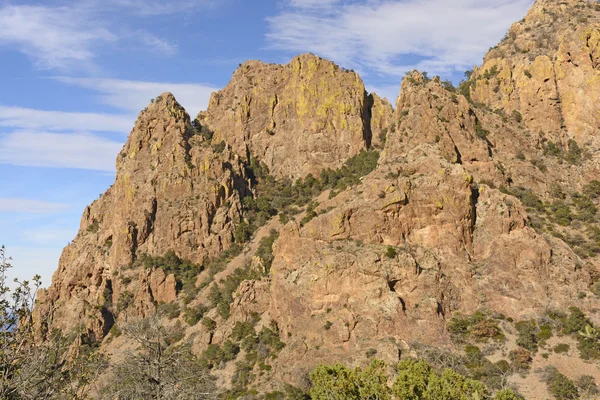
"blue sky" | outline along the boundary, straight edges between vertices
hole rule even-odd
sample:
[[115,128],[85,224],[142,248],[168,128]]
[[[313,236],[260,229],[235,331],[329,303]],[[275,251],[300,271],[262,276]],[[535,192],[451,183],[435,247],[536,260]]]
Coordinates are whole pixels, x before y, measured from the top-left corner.
[[534,0],[130,0],[18,1],[0,0],[0,211],[0,244],[5,244],[15,266],[13,274],[23,279],[41,273],[45,286],[49,284],[62,249],[76,234],[84,207],[106,190],[114,180],[114,161],[136,119],[137,114],[152,98],[165,91],[171,91],[193,117],[206,106],[211,92],[225,86],[238,64],[250,59],[286,64],[295,54],[312,52],[360,73],[368,88],[395,102],[403,73],[415,68],[458,82],[465,70],[480,62],[486,50],[500,40],[512,23],[523,17]]

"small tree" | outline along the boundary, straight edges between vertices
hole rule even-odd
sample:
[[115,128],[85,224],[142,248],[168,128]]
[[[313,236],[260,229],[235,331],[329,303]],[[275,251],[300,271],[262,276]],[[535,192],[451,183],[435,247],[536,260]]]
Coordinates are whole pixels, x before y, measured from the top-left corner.
[[102,369],[103,358],[74,340],[64,337],[60,331],[55,329],[48,330],[52,321],[47,317],[39,317],[36,321],[33,314],[36,293],[41,285],[41,277],[35,276],[31,282],[15,280],[14,290],[9,287],[7,273],[12,266],[10,258],[6,256],[5,248],[3,245],[0,249],[0,398],[9,400],[28,399],[86,399],[91,385]]
[[124,334],[138,345],[136,351],[125,355],[123,361],[115,366],[112,376],[103,388],[102,393],[107,400],[117,398],[121,400],[148,399],[190,400],[211,399],[216,397],[214,381],[208,372],[194,355],[189,344],[176,344],[182,337],[180,330],[165,327],[157,315],[133,322],[122,329]]

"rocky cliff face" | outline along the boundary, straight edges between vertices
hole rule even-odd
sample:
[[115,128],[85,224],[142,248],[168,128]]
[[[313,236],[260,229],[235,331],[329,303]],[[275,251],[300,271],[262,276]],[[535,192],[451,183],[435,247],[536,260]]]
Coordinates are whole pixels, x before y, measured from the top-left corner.
[[343,70],[333,63],[312,55],[303,55],[293,59],[288,65],[265,64],[258,61],[249,61],[240,66],[225,89],[212,95],[207,112],[201,113],[197,119],[214,131],[214,141],[223,141],[231,145],[235,152],[247,158],[255,157],[267,165],[272,175],[278,178],[294,178],[303,177],[310,173],[314,175],[324,168],[337,168],[348,158],[367,148],[371,143],[369,100],[362,81],[355,72]]
[[474,100],[502,110],[508,114],[519,112],[522,116],[523,124],[532,131],[554,141],[560,139],[565,143],[570,137],[580,141],[593,140],[599,123],[597,111],[598,99],[598,46],[600,14],[597,3],[580,0],[558,1],[536,1],[526,18],[512,26],[504,40],[487,54],[482,66],[474,69],[472,95]]
[[[215,326],[192,323],[185,335],[199,355],[211,345],[220,345],[231,339],[238,323],[251,323],[257,333],[271,326],[285,346],[270,361],[271,371],[241,359],[213,371],[225,388],[235,387],[235,368],[248,368],[257,378],[249,384],[263,392],[280,388],[283,382],[303,387],[306,375],[318,362],[361,364],[374,354],[390,363],[416,351],[417,343],[452,349],[451,318],[481,311],[517,321],[540,318],[549,311],[580,307],[592,323],[599,323],[593,285],[600,280],[598,202],[598,143],[595,135],[600,109],[595,86],[600,75],[595,62],[600,11],[595,3],[573,0],[560,2],[538,0],[525,19],[512,27],[506,39],[485,57],[484,62],[458,90],[434,77],[431,81],[416,71],[405,76],[395,110],[375,94],[367,94],[358,76],[314,55],[299,56],[286,65],[269,65],[254,61],[241,65],[226,88],[212,96],[208,110],[192,121],[169,93],[162,95],[141,114],[118,160],[116,183],[84,212],[80,232],[63,254],[51,287],[40,296],[42,303],[54,307],[56,326],[66,329],[79,320],[108,347],[110,326],[154,312],[161,303],[198,311],[215,322]],[[265,186],[310,175],[320,178],[301,180],[292,188],[297,197],[315,196],[305,208],[296,209],[278,198],[269,206],[261,198]],[[332,171],[365,150],[381,149],[378,165],[366,175],[341,186],[352,167]],[[181,276],[166,267],[168,251],[199,266],[183,291]],[[239,230],[256,224],[256,210],[268,215],[268,206],[276,207],[283,217],[270,219],[249,239],[237,234]],[[508,348],[489,345],[488,352],[499,359],[507,357]],[[547,395],[514,378],[535,399]],[[574,378],[577,367],[564,360],[562,372]],[[272,175],[257,180],[260,163]],[[503,321],[505,335],[515,335],[515,327]],[[588,373],[600,378],[600,372],[591,367]]]
[[[240,195],[246,188],[245,171],[239,157],[228,148],[215,149],[205,143],[192,126],[188,115],[171,94],[163,94],[140,114],[125,146],[117,158],[117,177],[112,187],[84,211],[78,235],[63,252],[51,286],[40,300],[51,302],[56,311],[55,319],[60,327],[68,329],[76,320],[89,325],[98,337],[104,337],[114,322],[112,317],[93,306],[114,301],[128,288],[116,277],[122,269],[130,265],[139,254],[161,255],[170,250],[187,259],[201,264],[208,256],[215,256],[232,245],[235,226],[240,222],[242,213]],[[142,271],[143,278],[150,286],[149,301],[161,299],[156,294],[161,285],[172,286],[171,291],[175,290],[170,278],[158,278],[154,273],[148,276]],[[135,304],[140,304],[140,312],[147,311],[141,298]]]

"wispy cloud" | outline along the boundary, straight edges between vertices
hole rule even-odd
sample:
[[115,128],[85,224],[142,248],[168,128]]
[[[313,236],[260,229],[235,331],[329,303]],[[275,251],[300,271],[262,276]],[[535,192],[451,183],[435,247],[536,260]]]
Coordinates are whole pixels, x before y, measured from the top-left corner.
[[290,0],[288,4],[292,7],[303,9],[317,9],[315,8],[321,9],[330,7],[339,3],[342,0]]
[[22,213],[43,214],[61,212],[68,208],[67,204],[54,203],[38,200],[15,198],[0,198],[0,213]]
[[0,126],[19,129],[59,131],[74,131],[119,132],[126,133],[131,129],[135,121],[135,114],[128,115],[93,113],[82,113],[38,110],[34,109],[15,107],[8,107],[0,106]]
[[68,134],[28,131],[17,131],[0,136],[0,163],[24,166],[63,168],[75,168],[108,171],[115,171],[115,158],[124,144],[116,142],[88,133]]
[[147,48],[152,48],[157,50],[162,54],[169,55],[173,55],[177,53],[177,45],[165,39],[158,37],[151,33],[147,31],[141,30],[136,30],[132,35],[132,37],[136,38]]
[[99,25],[85,13],[75,7],[53,7],[37,5],[5,5],[0,8],[0,45],[12,47],[31,58],[39,66],[45,68],[56,68],[63,69],[74,64],[87,64],[94,58],[97,47],[104,44],[116,41],[117,37],[107,29]]
[[197,12],[209,7],[215,6],[220,0],[180,0],[176,2],[170,2],[162,0],[103,0],[99,1],[95,0],[89,0],[88,3],[97,5],[95,7],[111,9],[118,8],[134,13],[138,15],[147,16],[174,14]]
[[313,52],[359,70],[374,71],[387,76],[398,76],[413,68],[444,74],[466,69],[479,62],[487,49],[497,43],[512,23],[522,17],[534,0],[385,0],[345,1],[328,8],[325,13],[320,7],[310,7],[312,0],[290,0],[280,13],[267,19],[269,30],[267,36],[271,48],[295,52]]
[[95,91],[99,94],[101,102],[117,108],[134,112],[138,112],[149,104],[150,100],[164,92],[171,92],[182,106],[193,116],[198,112],[207,108],[209,98],[211,93],[219,89],[201,84],[134,81],[129,80],[107,79],[83,78],[57,77],[56,79],[62,82]]
[[38,68],[58,70],[82,69],[89,70],[95,67],[94,60],[105,50],[117,47],[141,49],[168,56],[176,54],[177,46],[165,38],[161,38],[146,30],[132,28],[128,20],[120,17],[129,16],[134,22],[136,17],[183,13],[213,5],[213,0],[186,0],[178,4],[155,0],[79,0],[75,1],[60,2],[58,6],[45,3],[20,5],[0,2],[0,46],[10,48],[28,56]]

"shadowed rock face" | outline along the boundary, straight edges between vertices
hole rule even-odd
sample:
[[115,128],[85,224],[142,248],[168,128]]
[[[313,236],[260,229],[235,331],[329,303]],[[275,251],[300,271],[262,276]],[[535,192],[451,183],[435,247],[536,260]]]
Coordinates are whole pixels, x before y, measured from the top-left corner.
[[[598,198],[588,198],[586,218],[580,204],[584,187],[598,177],[600,147],[595,132],[600,114],[597,92],[596,39],[600,15],[595,4],[574,0],[560,2],[538,0],[526,18],[512,27],[507,38],[487,55],[482,66],[474,69],[468,90],[459,91],[415,71],[405,76],[395,108],[374,94],[367,95],[360,77],[312,54],[296,57],[287,65],[271,65],[253,61],[241,65],[226,88],[212,95],[208,111],[200,113],[194,124],[170,93],[161,96],[141,113],[117,162],[115,185],[84,211],[79,234],[64,251],[51,287],[40,295],[40,311],[53,305],[56,326],[70,330],[74,321],[83,322],[99,341],[105,337],[112,324],[152,313],[161,302],[186,306],[209,305],[210,289],[242,267],[264,272],[264,261],[257,255],[261,241],[273,228],[280,234],[273,246],[273,262],[267,277],[242,282],[234,294],[227,319],[213,308],[206,315],[217,322],[214,332],[199,324],[186,329],[197,353],[229,339],[236,323],[260,318],[257,328],[276,323],[285,346],[272,362],[273,370],[254,381],[260,392],[279,388],[282,381],[302,386],[307,372],[320,362],[366,363],[366,350],[375,349],[378,357],[393,364],[417,342],[449,347],[448,320],[458,312],[468,314],[484,308],[517,320],[533,318],[549,309],[565,310],[575,304],[598,323],[590,287],[600,275],[593,233],[598,226]],[[363,149],[381,149],[378,167],[353,187],[318,197],[314,218],[303,221],[303,213],[282,224],[277,218],[258,230],[240,255],[186,301],[175,277],[159,268],[126,268],[143,254],[160,256],[169,251],[199,264],[233,246],[235,228],[250,215],[241,199],[257,194],[256,183],[246,176],[251,157],[265,163],[275,180],[294,179],[336,168]],[[571,220],[556,222],[558,206],[571,207]],[[569,139],[579,142],[583,154],[567,158]],[[215,371],[224,386],[230,385],[232,368]],[[198,278],[198,284],[211,277],[205,270]],[[556,143],[556,153],[548,153],[549,140]],[[116,303],[129,298],[123,308]]]

